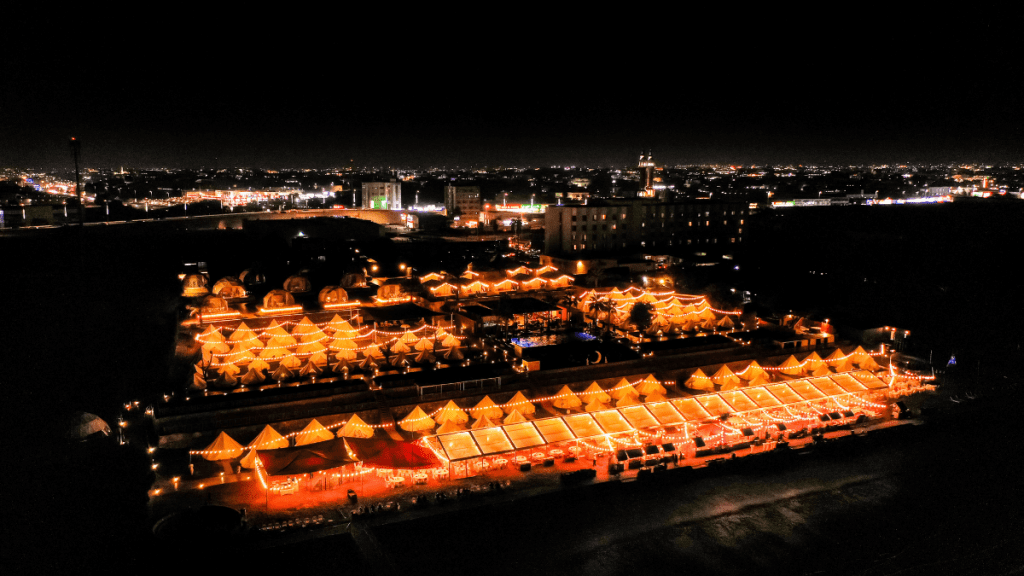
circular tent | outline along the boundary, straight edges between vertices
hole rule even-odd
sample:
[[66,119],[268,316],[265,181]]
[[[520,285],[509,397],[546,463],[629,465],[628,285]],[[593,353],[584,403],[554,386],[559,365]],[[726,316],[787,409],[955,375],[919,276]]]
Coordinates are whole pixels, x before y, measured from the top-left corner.
[[246,269],[240,274],[238,278],[244,286],[256,286],[264,284],[266,280],[265,276],[261,273],[253,269]]
[[209,293],[208,284],[208,280],[203,274],[190,274],[185,276],[182,282],[182,295],[186,297],[195,297],[205,295]]
[[94,414],[83,412],[77,412],[71,418],[67,432],[67,436],[71,439],[80,441],[84,441],[93,435],[100,434],[108,437],[111,433],[111,429],[107,423],[101,418]]
[[242,298],[246,297],[247,293],[243,285],[239,279],[232,277],[224,277],[216,282],[211,290],[212,294],[224,298]]
[[348,294],[344,289],[338,286],[328,286],[319,291],[318,300],[321,305],[339,304],[348,302]]
[[274,289],[267,293],[263,299],[263,307],[269,309],[290,307],[295,305],[295,300],[291,293],[287,291],[279,289]]
[[301,275],[293,275],[286,279],[283,285],[283,289],[291,293],[306,293],[312,291],[312,285],[309,280],[309,279]]

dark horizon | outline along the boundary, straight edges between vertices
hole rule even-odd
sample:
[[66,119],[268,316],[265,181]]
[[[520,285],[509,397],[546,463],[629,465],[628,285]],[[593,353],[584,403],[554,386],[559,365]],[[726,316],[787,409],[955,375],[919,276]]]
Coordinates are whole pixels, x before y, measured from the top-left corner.
[[[426,47],[411,34],[398,44],[411,62],[359,60],[357,67],[341,63],[332,51],[311,49],[293,57],[273,50],[266,54],[203,46],[134,50],[85,48],[73,60],[31,45],[14,45],[5,56],[5,87],[0,97],[0,167],[68,168],[71,161],[67,141],[73,135],[82,141],[82,162],[85,166],[324,168],[354,166],[631,166],[642,149],[653,149],[658,164],[800,164],[811,165],[1011,163],[1024,159],[1024,76],[1020,72],[1019,48],[997,22],[951,21],[914,14],[903,29],[888,21],[869,19],[819,22],[796,16],[786,25],[687,30],[685,46],[657,36],[643,45],[645,53],[611,45],[561,53],[554,47],[539,60],[499,41],[481,41],[479,53]],[[536,61],[552,64],[534,71]]]

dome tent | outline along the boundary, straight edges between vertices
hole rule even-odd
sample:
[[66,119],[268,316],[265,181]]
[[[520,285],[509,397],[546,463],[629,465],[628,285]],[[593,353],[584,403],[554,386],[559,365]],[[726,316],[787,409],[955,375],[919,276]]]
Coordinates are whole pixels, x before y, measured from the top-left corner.
[[76,412],[70,420],[67,435],[70,439],[84,441],[93,435],[100,434],[108,437],[111,433],[111,429],[107,423],[97,415],[85,412]]

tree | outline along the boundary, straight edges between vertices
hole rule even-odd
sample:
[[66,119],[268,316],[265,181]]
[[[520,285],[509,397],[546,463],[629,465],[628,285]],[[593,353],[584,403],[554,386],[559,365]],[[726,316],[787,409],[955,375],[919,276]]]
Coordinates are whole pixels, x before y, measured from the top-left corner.
[[643,331],[648,328],[653,320],[652,307],[650,304],[640,302],[635,304],[632,309],[629,316],[630,322],[636,326],[638,330]]

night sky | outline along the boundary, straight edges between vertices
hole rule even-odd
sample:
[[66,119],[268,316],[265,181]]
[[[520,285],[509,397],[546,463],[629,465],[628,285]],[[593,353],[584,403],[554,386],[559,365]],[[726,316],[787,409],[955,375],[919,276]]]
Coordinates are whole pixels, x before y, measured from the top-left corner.
[[[653,148],[659,163],[1020,162],[1024,157],[1024,60],[1009,16],[985,10],[973,15],[872,13],[864,7],[842,19],[786,16],[782,22],[753,18],[737,24],[724,6],[712,13],[649,14],[638,20],[610,14],[569,24],[524,22],[444,29],[408,22],[360,26],[351,21],[331,35],[315,34],[271,39],[243,27],[216,41],[207,29],[195,36],[178,29],[170,39],[137,27],[114,29],[115,37],[88,35],[74,51],[37,37],[12,44],[3,53],[3,89],[0,93],[0,166],[68,168],[67,137],[82,139],[84,164],[97,166],[170,167],[228,166],[283,167],[388,166],[404,167],[508,165],[629,165],[641,148]],[[643,39],[636,34],[640,26],[652,31]]]

